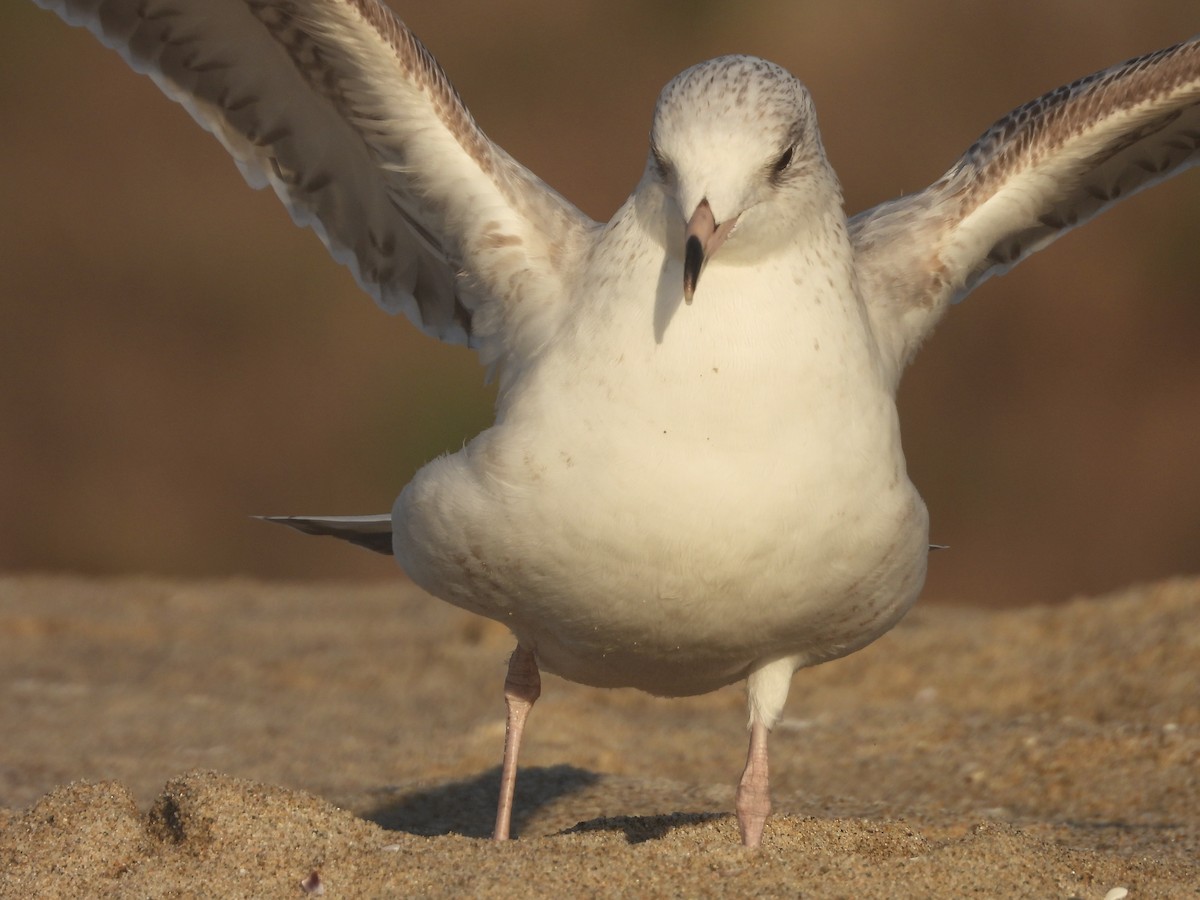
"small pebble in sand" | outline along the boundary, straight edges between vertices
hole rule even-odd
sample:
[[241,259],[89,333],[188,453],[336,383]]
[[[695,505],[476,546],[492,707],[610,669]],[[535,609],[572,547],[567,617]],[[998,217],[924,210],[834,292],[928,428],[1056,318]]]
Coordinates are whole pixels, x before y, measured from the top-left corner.
[[311,895],[320,896],[324,894],[324,886],[319,871],[313,870],[310,874],[300,881],[299,885],[304,892]]

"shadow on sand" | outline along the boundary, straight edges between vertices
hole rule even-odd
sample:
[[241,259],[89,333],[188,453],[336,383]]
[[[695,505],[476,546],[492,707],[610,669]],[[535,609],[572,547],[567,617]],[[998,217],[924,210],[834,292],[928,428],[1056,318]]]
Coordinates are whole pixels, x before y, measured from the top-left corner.
[[[491,838],[499,790],[500,768],[494,767],[472,778],[401,793],[397,788],[382,792],[386,799],[362,817],[387,829],[425,836],[456,834],[470,837]],[[596,773],[565,765],[527,768],[520,769],[512,819],[512,835],[518,838],[527,821],[542,807],[560,797],[581,791],[602,778]]]
[[580,823],[558,833],[562,835],[604,831],[622,831],[628,843],[635,844],[663,838],[671,831],[676,828],[729,817],[730,813],[675,813],[651,816],[618,816],[595,819]]

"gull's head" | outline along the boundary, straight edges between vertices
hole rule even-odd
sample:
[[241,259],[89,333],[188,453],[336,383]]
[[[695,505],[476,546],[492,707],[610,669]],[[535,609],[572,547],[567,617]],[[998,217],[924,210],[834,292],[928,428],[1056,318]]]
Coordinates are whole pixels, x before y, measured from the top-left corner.
[[811,98],[803,84],[780,66],[753,56],[723,56],[694,66],[674,78],[661,92],[655,111],[646,177],[665,192],[667,215],[683,224],[684,298],[690,303],[704,265],[729,240],[724,255],[752,260],[773,251],[797,232],[800,216],[807,215],[811,204],[799,202],[807,193],[826,203],[829,186],[837,198],[836,182],[825,159]]

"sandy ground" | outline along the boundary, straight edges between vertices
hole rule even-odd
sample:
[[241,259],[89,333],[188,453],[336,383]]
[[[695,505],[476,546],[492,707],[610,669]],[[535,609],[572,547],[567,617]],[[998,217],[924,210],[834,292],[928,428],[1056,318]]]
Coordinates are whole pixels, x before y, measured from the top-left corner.
[[582,688],[548,676],[531,720],[518,788],[517,841],[501,846],[488,842],[503,731],[500,689],[510,641],[503,629],[439,604],[404,583],[306,585],[20,576],[0,580],[0,895],[7,897],[301,897],[319,881],[325,896],[752,895],[823,897],[1116,897],[1200,897],[1200,580],[1178,580],[1057,606],[997,612],[920,605],[895,631],[862,653],[796,676],[788,713],[771,742],[775,811],[760,852],[742,850],[729,809],[746,742],[740,690],[682,701]]

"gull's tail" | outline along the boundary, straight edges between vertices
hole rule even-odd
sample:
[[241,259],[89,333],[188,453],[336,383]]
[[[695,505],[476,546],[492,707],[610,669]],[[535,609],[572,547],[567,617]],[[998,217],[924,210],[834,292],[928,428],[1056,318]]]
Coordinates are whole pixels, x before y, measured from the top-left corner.
[[260,520],[284,524],[307,534],[337,537],[359,546],[387,555],[393,555],[391,514],[365,516],[257,516]]

